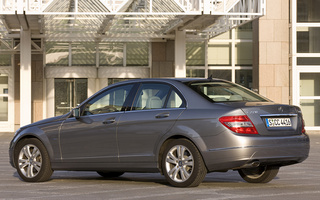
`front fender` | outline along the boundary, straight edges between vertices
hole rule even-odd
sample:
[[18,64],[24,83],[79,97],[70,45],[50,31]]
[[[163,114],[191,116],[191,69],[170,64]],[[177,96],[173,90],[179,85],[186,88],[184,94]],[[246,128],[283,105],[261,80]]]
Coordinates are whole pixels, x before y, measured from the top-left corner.
[[[61,123],[59,123],[54,126],[43,126],[45,127],[34,126],[28,127],[17,132],[13,139],[12,140],[9,149],[10,158],[10,162],[13,167],[15,167],[13,162],[14,158],[14,150],[19,141],[23,140],[25,138],[36,138],[42,142],[46,149],[50,158],[51,162],[55,160],[60,158],[60,153],[59,142],[58,137]],[[49,132],[48,129],[52,129]]]

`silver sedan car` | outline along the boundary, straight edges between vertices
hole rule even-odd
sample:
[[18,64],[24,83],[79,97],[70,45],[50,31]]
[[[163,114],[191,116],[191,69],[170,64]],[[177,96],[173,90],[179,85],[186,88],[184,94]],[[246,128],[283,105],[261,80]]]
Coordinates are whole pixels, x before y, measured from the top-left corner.
[[191,187],[198,186],[209,172],[225,172],[229,170],[237,170],[244,180],[251,183],[265,183],[271,181],[277,174],[280,167],[302,162],[309,156],[309,138],[305,133],[304,122],[300,108],[296,106],[279,104],[273,102],[239,85],[221,79],[174,79],[142,79],[126,81],[108,86],[95,94],[69,113],[37,122],[21,128],[16,132],[9,149],[10,163],[15,168],[22,179],[28,182],[46,181],[50,178],[54,170],[67,170],[96,171],[101,176],[110,178],[120,176],[126,172],[157,172],[163,174],[171,185],[179,187]]

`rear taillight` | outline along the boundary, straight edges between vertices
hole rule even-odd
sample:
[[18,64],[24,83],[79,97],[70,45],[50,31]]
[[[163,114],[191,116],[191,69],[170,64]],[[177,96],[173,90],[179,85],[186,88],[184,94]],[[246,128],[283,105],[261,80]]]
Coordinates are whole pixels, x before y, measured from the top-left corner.
[[306,133],[305,126],[305,124],[304,119],[301,119],[302,123],[302,128],[301,133]]
[[220,118],[219,119],[220,122],[229,129],[234,132],[244,134],[258,134],[258,133],[255,127],[250,119],[246,115],[242,115],[240,116],[224,116]]

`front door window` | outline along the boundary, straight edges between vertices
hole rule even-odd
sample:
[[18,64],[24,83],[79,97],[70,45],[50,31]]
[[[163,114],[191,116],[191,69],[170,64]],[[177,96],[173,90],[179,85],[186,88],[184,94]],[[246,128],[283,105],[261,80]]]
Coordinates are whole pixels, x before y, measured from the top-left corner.
[[55,116],[57,116],[65,114],[72,110],[73,108],[77,106],[83,101],[87,99],[87,79],[63,79],[57,78],[59,79],[55,79]]

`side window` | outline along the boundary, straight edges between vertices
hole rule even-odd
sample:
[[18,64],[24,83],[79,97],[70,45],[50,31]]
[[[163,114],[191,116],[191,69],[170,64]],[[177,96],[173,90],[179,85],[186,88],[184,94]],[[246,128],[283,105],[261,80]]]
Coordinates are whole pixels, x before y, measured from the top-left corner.
[[134,103],[133,110],[139,110],[156,109],[163,108],[169,91],[170,90],[170,86],[165,84],[153,83],[143,83],[140,87],[138,92]]
[[173,90],[172,90],[168,100],[167,105],[166,107],[169,108],[181,108],[185,107],[185,103],[184,102],[178,94],[179,93],[177,93]]
[[85,105],[84,110],[82,115],[91,115],[105,113],[113,112],[117,112],[121,111],[122,108],[125,101],[133,86],[134,85],[123,85],[125,86],[121,86],[114,88],[110,89],[102,93],[91,100]]

